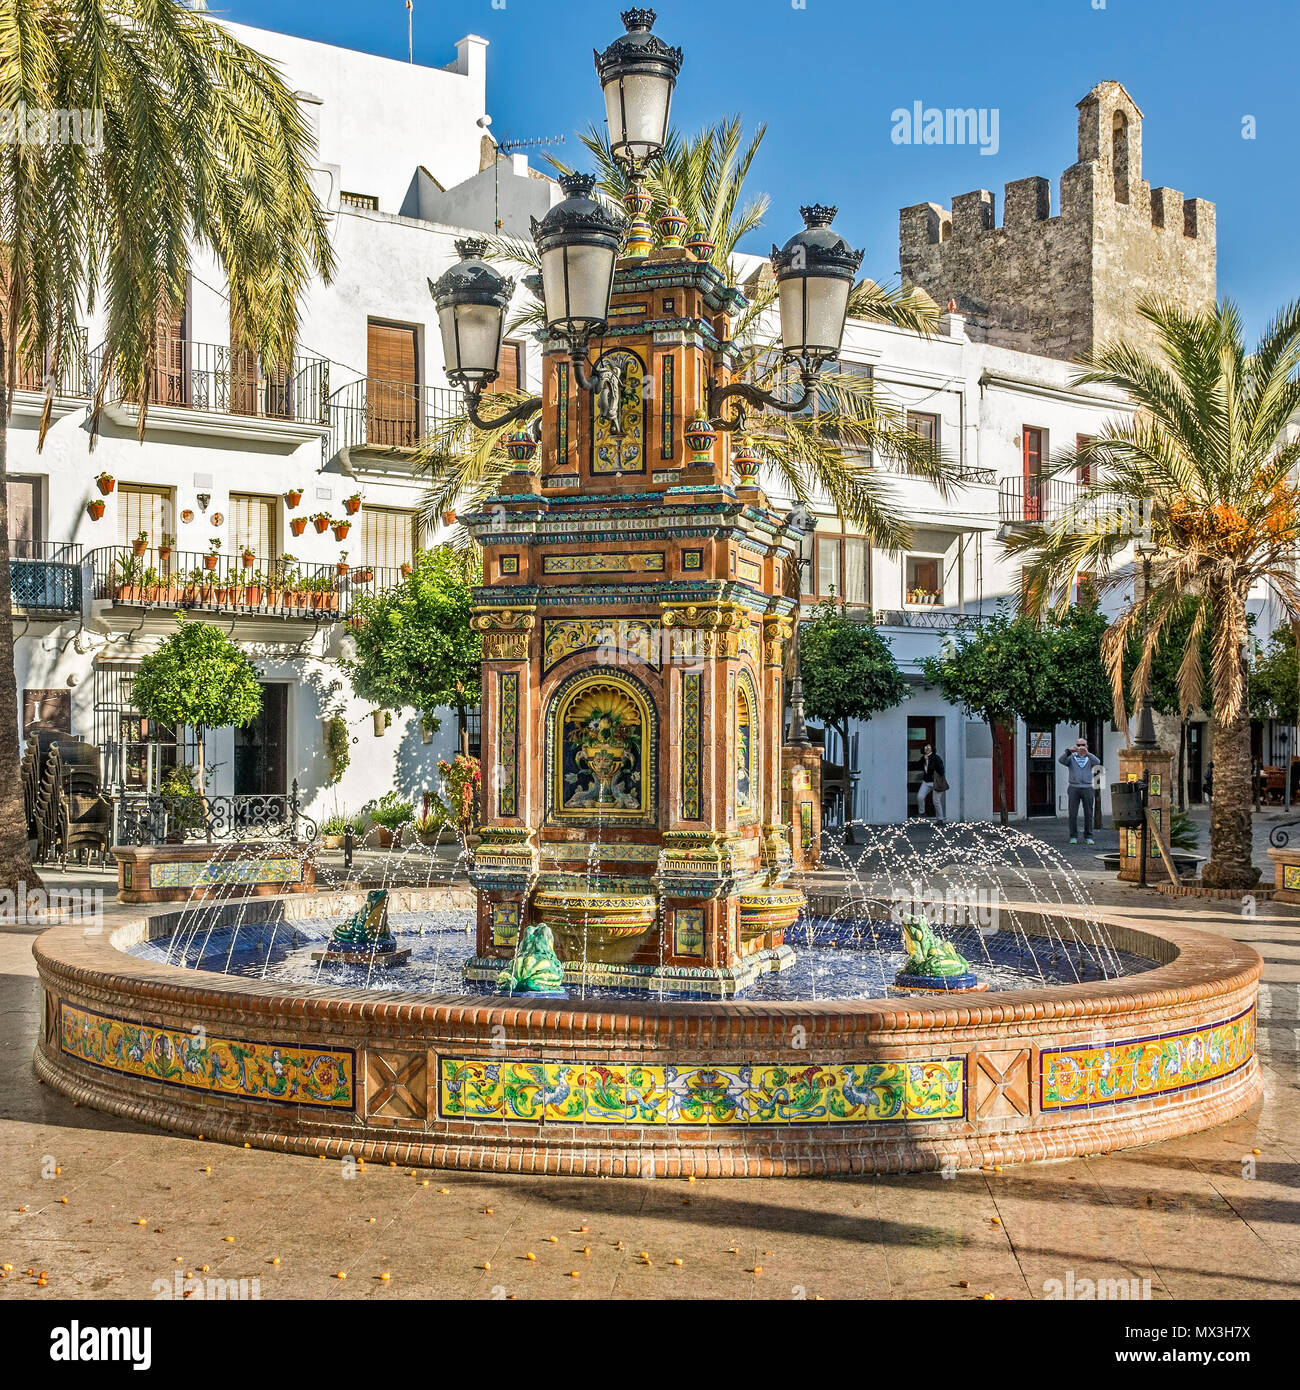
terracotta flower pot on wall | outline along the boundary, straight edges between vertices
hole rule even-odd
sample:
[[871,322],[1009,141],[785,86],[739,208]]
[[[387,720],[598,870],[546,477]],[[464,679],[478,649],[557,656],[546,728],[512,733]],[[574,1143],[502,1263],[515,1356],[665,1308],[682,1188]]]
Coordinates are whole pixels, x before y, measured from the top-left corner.
[[95,499],[87,503],[87,509],[92,519],[96,521],[100,520],[104,516],[106,508],[106,503],[101,499]]

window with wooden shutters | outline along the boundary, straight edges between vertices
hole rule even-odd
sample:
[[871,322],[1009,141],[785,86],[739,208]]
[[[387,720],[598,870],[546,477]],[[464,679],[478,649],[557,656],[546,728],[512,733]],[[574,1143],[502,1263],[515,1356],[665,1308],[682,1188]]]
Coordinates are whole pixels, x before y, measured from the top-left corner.
[[185,340],[187,326],[185,308],[184,304],[172,313],[160,312],[156,324],[155,366],[151,398],[151,403],[181,406],[190,405],[191,393],[187,362],[188,346]]
[[816,569],[813,592],[820,598],[834,597],[839,602],[856,606],[867,606],[871,600],[870,571],[870,543],[866,538],[858,536],[818,535],[816,539]]
[[1042,520],[1044,495],[1042,473],[1047,447],[1047,432],[1040,428],[1022,427],[1023,457],[1024,520],[1034,522]]
[[118,544],[128,546],[141,531],[147,534],[150,545],[155,547],[159,544],[162,534],[174,532],[172,499],[170,491],[127,484],[119,486],[118,517]]
[[517,341],[507,340],[502,343],[498,364],[499,374],[497,379],[488,389],[492,391],[514,393],[525,389],[524,354],[523,344]]
[[418,333],[415,327],[370,321],[368,325],[367,443],[404,449],[414,447],[421,433],[419,378]]
[[[1080,486],[1090,486],[1092,479],[1091,462],[1086,461],[1079,464],[1077,468],[1077,481]],[[1094,443],[1095,436],[1080,433],[1076,435],[1076,454],[1081,453]]]
[[359,553],[352,551],[357,563],[378,569],[397,570],[401,565],[412,563],[416,549],[418,516],[416,512],[363,506],[360,516],[360,540]]
[[20,558],[34,556],[42,538],[40,504],[40,480],[36,478],[11,477],[6,479],[6,492],[8,511],[8,526],[11,556]]
[[230,494],[230,511],[231,537],[234,546],[240,549],[246,546],[255,552],[260,567],[264,568],[277,556],[277,498],[268,496],[235,494]]

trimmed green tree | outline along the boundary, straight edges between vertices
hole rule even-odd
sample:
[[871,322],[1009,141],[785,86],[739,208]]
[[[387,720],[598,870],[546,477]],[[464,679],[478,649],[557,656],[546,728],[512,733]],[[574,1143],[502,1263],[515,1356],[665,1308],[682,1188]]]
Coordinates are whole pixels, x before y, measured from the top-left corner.
[[439,709],[456,708],[464,745],[466,738],[465,712],[480,702],[481,638],[470,626],[472,587],[482,579],[476,563],[466,554],[446,545],[419,553],[412,572],[399,586],[357,599],[353,612],[356,657],[344,663],[356,695],[383,709],[413,709],[433,730],[440,728]]
[[[870,621],[849,617],[843,608],[829,599],[817,605],[812,618],[802,626],[799,637],[799,654],[806,713],[837,730],[843,743],[846,779],[849,743],[848,728],[851,720],[868,720],[875,714],[896,706],[907,695],[907,682],[900,671],[889,646]],[[848,790],[845,786],[846,821],[848,817]]]
[[1275,630],[1266,646],[1251,664],[1249,672],[1250,701],[1252,717],[1262,720],[1270,719],[1287,724],[1295,724],[1300,716],[1300,672],[1297,661],[1296,631],[1288,624]]
[[170,727],[192,726],[197,736],[196,771],[198,795],[205,795],[204,735],[207,729],[245,725],[256,719],[262,707],[262,690],[253,664],[219,626],[187,619],[183,613],[177,613],[178,630],[142,661],[132,688],[132,703],[143,717]]
[[[926,657],[921,664],[925,674],[948,702],[960,706],[970,716],[992,725],[1001,724],[1014,728],[1016,718],[1043,719],[1042,706],[1050,701],[1056,680],[1050,638],[1038,624],[1024,617],[1013,617],[1005,608],[1001,608],[975,632],[960,632],[940,657]],[[994,773],[999,796],[1001,824],[1008,821],[1006,772],[994,742]]]

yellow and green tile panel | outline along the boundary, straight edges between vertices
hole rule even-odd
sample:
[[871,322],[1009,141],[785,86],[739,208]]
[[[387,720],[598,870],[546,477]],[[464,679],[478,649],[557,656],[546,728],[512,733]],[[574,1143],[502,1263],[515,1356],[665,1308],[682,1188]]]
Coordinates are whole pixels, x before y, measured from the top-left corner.
[[723,1067],[581,1063],[443,1056],[439,1058],[439,1113],[448,1119],[597,1124],[642,1124],[792,1125],[894,1122],[962,1119],[965,1114],[965,1061],[961,1058],[872,1064],[788,1065],[769,1064]]
[[1044,1049],[1041,1054],[1041,1109],[1045,1111],[1087,1107],[1157,1096],[1216,1080],[1238,1070],[1254,1056],[1256,1016],[1253,1008],[1235,1018],[1189,1030],[1130,1041],[1085,1044],[1059,1049]]
[[60,1001],[59,1025],[60,1049],[71,1057],[111,1071],[211,1093],[280,1103],[354,1109],[353,1081],[355,1070],[353,1051],[245,1041],[218,1036],[204,1031],[140,1025]]

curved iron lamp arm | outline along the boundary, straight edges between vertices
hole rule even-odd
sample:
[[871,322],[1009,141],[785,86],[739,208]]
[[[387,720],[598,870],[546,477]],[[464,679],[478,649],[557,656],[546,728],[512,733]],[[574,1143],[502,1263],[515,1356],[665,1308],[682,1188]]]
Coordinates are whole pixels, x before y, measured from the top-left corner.
[[478,407],[483,395],[483,387],[480,385],[466,390],[469,418],[476,428],[483,430],[492,430],[516,421],[524,421],[538,414],[543,409],[543,401],[541,397],[531,397],[499,416],[491,419],[486,419],[479,415]]
[[[720,430],[729,432],[744,428],[746,403],[761,410],[765,409],[787,414],[798,413],[810,403],[818,373],[804,369],[800,372],[801,392],[794,400],[785,401],[748,383],[735,382],[725,387],[710,382],[708,398],[708,412],[712,425]],[[742,402],[731,417],[722,416],[722,404],[729,399],[736,399]]]

